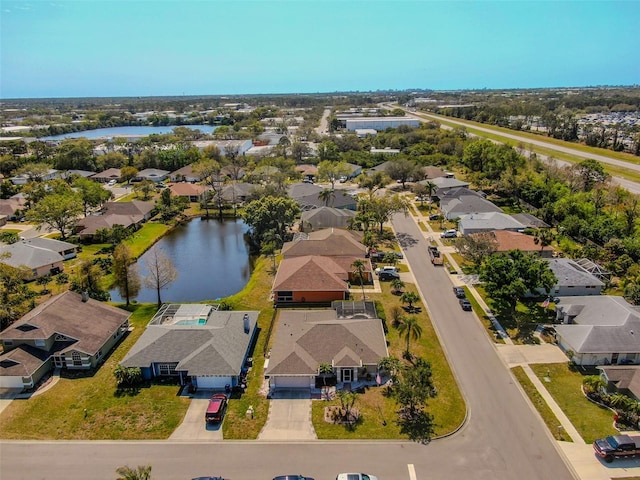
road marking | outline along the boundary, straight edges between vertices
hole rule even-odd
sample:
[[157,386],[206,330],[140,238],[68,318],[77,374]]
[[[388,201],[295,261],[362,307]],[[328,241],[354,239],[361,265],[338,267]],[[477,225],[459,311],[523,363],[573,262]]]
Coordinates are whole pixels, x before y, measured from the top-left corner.
[[417,480],[416,474],[415,472],[415,468],[413,464],[408,464],[408,466],[409,476],[410,480]]

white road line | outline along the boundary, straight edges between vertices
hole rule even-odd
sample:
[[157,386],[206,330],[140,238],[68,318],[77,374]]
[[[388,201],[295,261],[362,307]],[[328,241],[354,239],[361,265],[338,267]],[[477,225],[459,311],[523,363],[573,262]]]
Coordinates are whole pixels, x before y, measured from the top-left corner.
[[413,464],[408,464],[407,467],[408,465],[409,476],[410,480],[417,480],[416,474],[415,472],[415,468]]

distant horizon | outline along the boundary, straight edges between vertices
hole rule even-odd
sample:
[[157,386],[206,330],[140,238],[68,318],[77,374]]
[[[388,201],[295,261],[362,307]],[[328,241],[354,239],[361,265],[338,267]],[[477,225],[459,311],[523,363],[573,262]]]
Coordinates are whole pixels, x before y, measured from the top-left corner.
[[495,88],[487,87],[479,88],[440,89],[424,88],[390,89],[362,90],[343,90],[319,92],[277,92],[255,93],[189,94],[181,94],[127,95],[112,95],[69,96],[49,97],[18,97],[6,98],[0,97],[0,102],[22,100],[43,100],[88,99],[92,98],[101,99],[119,98],[126,99],[161,98],[189,98],[216,97],[220,98],[231,97],[274,96],[284,96],[313,95],[324,96],[340,94],[374,94],[391,93],[395,92],[405,94],[412,92],[430,92],[439,93],[454,92],[491,91],[519,91],[573,89],[613,89],[618,88],[625,89],[640,88],[640,84],[630,84],[626,85],[576,85],[541,87],[517,87]]
[[0,99],[101,98],[318,94],[351,92],[404,91],[418,88],[439,91],[575,88],[579,85],[602,86],[637,85],[640,81],[639,1],[598,0],[585,2],[477,0],[473,1],[391,0],[370,1],[296,0],[143,0],[2,0],[0,7]]

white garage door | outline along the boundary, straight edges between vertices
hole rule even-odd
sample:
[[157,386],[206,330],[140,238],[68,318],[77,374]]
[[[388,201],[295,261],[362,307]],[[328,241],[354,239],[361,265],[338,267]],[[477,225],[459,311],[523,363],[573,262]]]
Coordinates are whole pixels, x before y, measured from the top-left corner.
[[0,376],[0,388],[23,389],[24,385],[22,381],[22,377],[12,376]]
[[275,388],[310,388],[311,382],[311,378],[304,376],[302,377],[272,377],[275,381]]
[[231,377],[207,376],[198,376],[197,379],[197,384],[198,388],[203,389],[224,389],[226,385],[232,385],[232,381]]

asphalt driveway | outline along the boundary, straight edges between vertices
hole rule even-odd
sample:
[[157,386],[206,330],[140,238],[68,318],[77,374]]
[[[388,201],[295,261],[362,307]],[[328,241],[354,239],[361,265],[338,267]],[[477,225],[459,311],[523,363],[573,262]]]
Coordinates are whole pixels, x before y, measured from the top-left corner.
[[317,439],[311,420],[311,406],[310,391],[307,389],[291,389],[277,392],[270,402],[268,418],[266,423],[258,437],[259,440],[313,440]]

